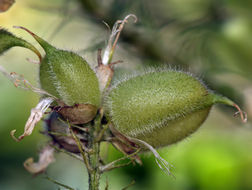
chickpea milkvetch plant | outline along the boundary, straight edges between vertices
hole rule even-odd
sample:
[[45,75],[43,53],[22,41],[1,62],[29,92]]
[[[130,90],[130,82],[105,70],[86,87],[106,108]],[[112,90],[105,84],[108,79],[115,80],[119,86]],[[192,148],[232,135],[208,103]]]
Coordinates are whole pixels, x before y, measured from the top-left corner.
[[[37,106],[32,109],[24,129],[24,133],[17,138],[15,136],[15,129],[10,132],[13,139],[19,142],[26,136],[31,135],[37,123],[42,119],[45,114],[50,114],[46,121],[47,129],[44,133],[51,137],[51,141],[42,149],[38,162],[34,162],[32,158],[27,159],[24,164],[25,168],[34,175],[45,171],[49,164],[55,160],[53,155],[55,150],[64,152],[82,161],[86,166],[89,177],[89,190],[99,189],[99,183],[100,177],[103,173],[126,165],[119,163],[123,160],[130,159],[130,163],[142,164],[139,154],[150,150],[154,155],[158,166],[170,176],[170,165],[157,153],[156,148],[167,146],[183,139],[197,130],[207,117],[212,106],[217,103],[225,104],[236,108],[243,122],[247,121],[246,114],[232,100],[216,94],[207,88],[202,81],[189,73],[166,68],[151,68],[146,72],[128,77],[111,85],[114,72],[113,66],[120,61],[112,62],[112,58],[121,32],[128,19],[132,17],[136,20],[136,16],[131,14],[122,19],[117,21],[112,29],[108,44],[101,57],[101,50],[98,51],[98,65],[95,69],[91,68],[85,59],[73,52],[57,49],[29,30],[23,27],[16,27],[24,30],[33,36],[45,52],[44,56],[30,43],[13,35],[4,29],[0,28],[0,54],[15,46],[27,48],[34,52],[39,57],[39,74],[40,88],[35,87],[28,82],[23,76],[13,72],[9,73],[0,65],[0,71],[13,82],[15,86],[40,94],[41,98]],[[100,156],[100,142],[109,142],[118,150],[126,156],[105,165]],[[57,185],[66,186],[54,181]]]

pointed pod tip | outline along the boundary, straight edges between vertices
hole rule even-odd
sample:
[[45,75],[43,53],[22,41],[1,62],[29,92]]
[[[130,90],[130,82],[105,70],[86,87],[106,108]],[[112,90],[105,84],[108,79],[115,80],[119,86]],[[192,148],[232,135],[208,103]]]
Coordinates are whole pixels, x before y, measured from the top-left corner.
[[35,34],[26,28],[22,26],[13,26],[13,28],[22,29],[26,31],[32,35],[33,36],[37,36]]
[[240,115],[240,117],[243,123],[246,123],[247,121],[247,113],[242,110],[238,105],[228,98],[223,96],[214,94],[214,103],[219,103],[231,106],[236,108],[237,110],[237,112],[233,115],[235,116]]
[[[46,52],[49,47],[52,48],[50,47],[54,47],[52,46],[43,39],[37,35],[33,33],[33,32],[26,28],[22,26],[13,26],[13,28],[16,28],[24,30],[34,37],[34,38],[42,47]],[[40,56],[41,58],[41,55]]]
[[[36,38],[38,37],[32,32],[26,28],[21,26],[13,26],[13,28],[15,28],[22,29],[26,31],[30,34],[37,40]],[[31,47],[33,48],[29,48],[39,57],[40,63],[42,59],[42,57],[39,51],[34,47]]]
[[247,113],[240,109],[240,107],[236,104],[234,103],[233,105],[238,111],[233,115],[236,116],[239,114],[243,123],[246,123],[247,121]]

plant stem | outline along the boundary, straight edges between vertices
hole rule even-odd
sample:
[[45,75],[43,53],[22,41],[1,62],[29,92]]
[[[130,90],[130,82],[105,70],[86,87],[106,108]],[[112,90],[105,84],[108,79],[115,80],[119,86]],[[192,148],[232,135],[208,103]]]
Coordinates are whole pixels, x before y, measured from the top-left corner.
[[99,182],[101,174],[102,173],[100,169],[100,155],[99,157],[100,149],[100,144],[99,140],[98,143],[96,140],[98,135],[99,135],[101,128],[101,121],[102,115],[100,112],[95,120],[94,125],[94,127],[93,125],[90,131],[89,142],[88,148],[92,149],[93,150],[92,154],[88,154],[89,165],[91,166],[92,170],[88,170],[89,180],[89,190],[99,190]]
[[98,190],[99,188],[99,182],[101,174],[101,173],[99,169],[99,157],[100,145],[99,143],[95,143],[93,146],[94,153],[90,155],[89,156],[89,160],[90,164],[93,169],[92,171],[89,171],[89,190]]

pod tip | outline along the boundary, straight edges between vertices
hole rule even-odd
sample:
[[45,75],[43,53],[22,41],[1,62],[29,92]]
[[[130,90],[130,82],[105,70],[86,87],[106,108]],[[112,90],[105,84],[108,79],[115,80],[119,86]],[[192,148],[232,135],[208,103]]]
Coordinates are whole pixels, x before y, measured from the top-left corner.
[[[26,28],[21,26],[13,26],[13,28],[23,29],[24,30],[30,34],[37,40],[38,36],[37,38],[37,35],[36,35],[32,32]],[[39,51],[33,46],[29,48],[34,52],[35,53],[36,53],[39,58],[39,59],[41,63],[42,57]]]
[[242,110],[238,105],[228,98],[227,98],[223,96],[214,94],[214,103],[219,103],[231,106],[236,108],[237,110],[237,112],[233,115],[235,116],[240,115],[240,117],[243,123],[246,123],[247,121],[247,113]]
[[235,116],[240,115],[242,122],[245,123],[247,122],[247,113],[240,109],[240,107],[236,104],[234,102],[233,106],[237,109],[237,112],[234,113],[234,117],[237,117]]
[[22,29],[26,31],[33,36],[37,36],[35,34],[26,28],[22,26],[13,26],[13,28]]

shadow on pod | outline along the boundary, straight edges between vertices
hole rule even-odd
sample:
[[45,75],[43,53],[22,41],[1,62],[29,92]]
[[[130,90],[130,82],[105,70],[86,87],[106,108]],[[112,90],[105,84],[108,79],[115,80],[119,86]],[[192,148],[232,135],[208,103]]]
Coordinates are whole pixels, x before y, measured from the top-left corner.
[[162,147],[180,141],[197,130],[206,119],[212,106],[217,103],[225,104],[231,106],[236,107],[241,115],[242,120],[246,122],[246,117],[237,105],[227,98],[214,93],[205,86],[201,81],[190,74],[184,72],[164,69],[164,70],[151,71],[141,75],[130,78],[120,82],[109,90],[104,102],[106,115],[111,122],[115,130],[126,136],[135,138],[146,142],[154,147]]

